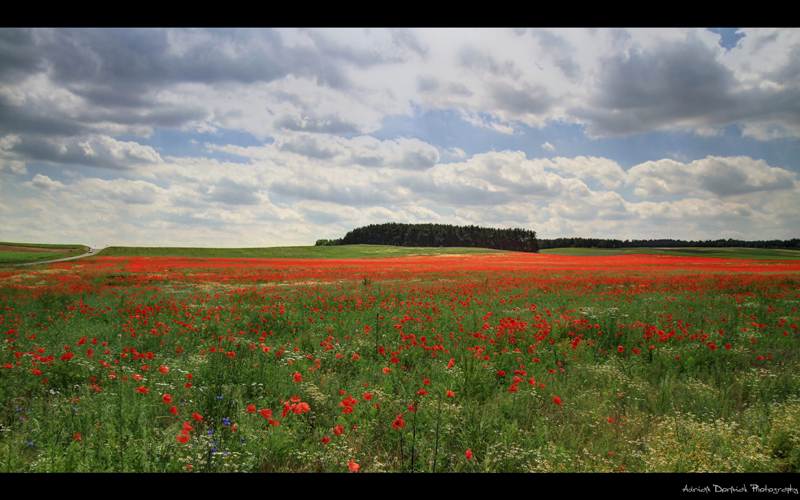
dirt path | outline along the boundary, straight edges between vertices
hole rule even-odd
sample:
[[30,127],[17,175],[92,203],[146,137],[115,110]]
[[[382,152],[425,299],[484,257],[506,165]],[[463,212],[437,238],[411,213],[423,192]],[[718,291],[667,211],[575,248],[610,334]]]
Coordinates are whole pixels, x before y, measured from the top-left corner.
[[45,261],[27,263],[15,264],[10,264],[9,267],[13,267],[33,265],[46,264],[57,262],[67,261],[81,258],[86,257],[91,255],[95,255],[101,251],[101,249],[91,249],[92,253],[88,252],[84,254],[72,257]]

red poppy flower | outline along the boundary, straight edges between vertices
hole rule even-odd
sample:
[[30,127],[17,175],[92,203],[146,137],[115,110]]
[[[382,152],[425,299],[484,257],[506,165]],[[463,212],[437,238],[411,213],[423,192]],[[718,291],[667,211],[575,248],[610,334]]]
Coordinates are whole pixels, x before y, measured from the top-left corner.
[[249,413],[255,413],[257,409],[255,405],[251,404],[247,406],[247,410],[245,410]]
[[192,384],[187,382],[185,385],[185,389],[186,387],[187,389],[192,387]]
[[268,421],[269,424],[273,426],[279,426],[279,422],[273,419],[272,419]]
[[617,348],[619,352],[624,352],[624,347],[622,346],[618,346],[618,348]]
[[511,385],[508,390],[510,392],[518,392],[518,387],[515,385]]
[[422,384],[431,385],[431,383],[430,379],[424,379]]
[[553,402],[558,405],[562,405],[562,401],[560,397],[557,396],[553,398]]
[[160,366],[158,370],[161,374],[165,374],[169,373],[169,367],[165,366]]
[[413,401],[409,407],[408,406],[408,411],[413,412],[417,412],[417,407],[416,407],[414,402]]
[[386,367],[385,366],[382,370],[384,374],[388,374],[391,370],[390,368]]
[[465,455],[466,459],[471,460],[473,459],[473,455],[471,449],[467,449],[469,450],[466,450]]
[[178,415],[178,411],[176,407],[174,405],[172,405],[169,411],[175,415],[177,416]]
[[446,393],[446,396],[450,397],[454,397],[455,395],[453,391],[449,391],[449,389]]
[[295,373],[294,371],[293,378],[294,382],[302,382],[302,375],[300,372],[296,371]]
[[322,444],[326,444],[330,441],[330,437],[325,436],[321,441]]
[[535,379],[531,378],[530,378],[528,382],[530,383],[528,384],[535,386],[536,384],[536,383]]
[[497,374],[498,376],[503,377],[504,377],[506,373],[503,371],[498,371]]
[[78,441],[79,441],[83,438],[82,437],[80,434],[76,433],[75,435],[74,433],[74,439]]
[[61,357],[61,361],[66,361],[70,360],[74,357],[74,353],[66,353]]
[[357,463],[356,464],[352,458],[350,462],[348,465],[350,471],[353,472],[358,472],[360,466]]
[[268,420],[272,418],[272,411],[269,409],[262,409],[260,412],[261,416]]
[[178,437],[177,435],[176,439],[179,443],[184,444],[188,442],[191,438],[191,436],[187,433],[183,433],[183,431]]
[[93,351],[90,347],[88,350],[87,348],[87,357],[92,358],[93,356]]
[[364,393],[363,397],[364,397],[365,400],[372,400],[373,393]]
[[343,425],[339,425],[335,427],[334,428],[334,433],[337,435],[342,435],[344,428],[344,426]]
[[162,400],[164,404],[167,404],[172,403],[173,399],[170,394],[165,394],[162,396]]
[[453,367],[454,365],[455,359],[450,359],[448,364],[447,367],[448,369]]
[[146,389],[144,385],[142,387],[136,388],[135,387],[135,391],[145,394],[150,392],[150,390]]
[[426,395],[428,394],[426,390],[423,388],[422,388],[416,393],[419,395]]
[[608,416],[607,421],[611,423],[615,422],[615,419],[611,417],[609,417]]
[[203,416],[196,412],[194,412],[193,414],[192,412],[192,417],[197,421],[203,422]]
[[402,414],[401,412],[394,420],[392,426],[395,430],[399,430],[405,427],[405,423],[402,419]]

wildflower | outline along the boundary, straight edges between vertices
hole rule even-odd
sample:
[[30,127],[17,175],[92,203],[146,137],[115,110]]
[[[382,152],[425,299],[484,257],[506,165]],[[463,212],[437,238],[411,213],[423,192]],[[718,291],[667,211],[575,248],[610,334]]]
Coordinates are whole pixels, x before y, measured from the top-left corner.
[[405,427],[405,423],[402,419],[402,414],[401,412],[394,420],[392,426],[395,430],[399,430]]
[[560,406],[562,405],[562,401],[560,397],[557,396],[553,398],[553,402],[556,404]]
[[363,397],[364,397],[365,400],[372,400],[373,393],[364,393]]
[[357,463],[356,464],[352,458],[350,462],[348,465],[350,471],[353,472],[358,472],[360,466]]
[[245,410],[249,413],[255,413],[257,409],[255,405],[253,404],[251,404],[247,406],[247,410]]
[[471,460],[473,459],[473,455],[471,449],[467,449],[469,450],[466,450],[465,455],[466,459]]
[[502,371],[498,371],[497,374],[498,376],[503,377],[505,376],[505,372],[501,370]]
[[170,394],[165,394],[162,396],[162,400],[164,404],[168,404],[173,402],[173,399]]
[[80,441],[82,438],[82,436],[80,434],[76,433],[75,435],[74,433],[74,438],[76,441]]
[[624,352],[624,347],[622,346],[618,346],[617,350],[621,353]]
[[455,395],[453,391],[448,390],[446,393],[446,396],[449,397],[454,397]]
[[176,407],[173,405],[172,405],[169,411],[174,415],[178,416],[178,411]]
[[453,367],[455,362],[455,359],[450,359],[448,364],[447,367],[448,369]]
[[195,411],[192,415],[193,418],[197,421],[202,422],[203,420],[203,416],[196,412]]
[[138,388],[135,388],[135,391],[145,394],[150,392],[150,390],[146,389],[144,385]]
[[176,439],[179,443],[183,444],[187,443],[190,440],[191,436],[187,433],[189,432],[181,432],[176,438]]
[[343,425],[339,425],[335,427],[334,428],[334,433],[337,435],[342,435],[344,428],[344,426]]
[[422,388],[416,393],[419,395],[426,395],[428,394],[426,390],[423,388]]
[[275,427],[279,426],[279,422],[273,419],[271,419],[267,422],[271,425],[275,426]]
[[[272,411],[269,409],[263,409],[260,411],[260,415],[266,419],[268,419],[268,420],[272,418]],[[249,412],[249,408],[248,406],[248,410]]]
[[326,437],[328,436],[324,437],[323,438],[321,441],[322,444],[326,444],[330,441],[330,437]]
[[300,372],[296,371],[293,375],[293,381],[298,383],[301,382],[302,382],[302,375]]
[[431,385],[431,383],[430,379],[424,379],[422,384]]
[[169,373],[169,368],[166,366],[160,366],[158,370],[161,374],[165,374]]
[[608,417],[607,420],[609,423],[614,423],[615,421],[615,419],[611,417]]
[[512,384],[509,388],[508,391],[511,392],[518,392],[518,388],[517,385]]
[[385,366],[382,370],[384,374],[388,374],[391,370],[390,368],[386,367]]

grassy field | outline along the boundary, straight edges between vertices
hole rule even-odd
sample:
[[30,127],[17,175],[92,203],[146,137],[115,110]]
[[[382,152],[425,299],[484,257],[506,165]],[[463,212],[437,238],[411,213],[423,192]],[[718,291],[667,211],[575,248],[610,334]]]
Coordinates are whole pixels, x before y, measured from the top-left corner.
[[100,255],[105,256],[184,257],[213,258],[297,258],[330,259],[363,258],[380,258],[409,256],[464,255],[473,255],[504,253],[509,253],[504,251],[478,248],[444,247],[409,247],[374,245],[348,245],[344,246],[299,246],[252,248],[194,248],[172,247],[120,247],[114,246],[103,249]]
[[610,249],[575,248],[542,249],[541,254],[580,256],[607,256],[630,255],[664,255],[694,257],[703,257],[741,259],[774,260],[800,260],[800,250],[780,249],[732,248],[632,248]]
[[89,247],[84,245],[70,244],[46,244],[24,243],[0,242],[0,245],[32,248],[76,249],[67,253],[43,252],[35,252],[25,251],[21,252],[9,251],[0,251],[0,265],[18,264],[53,260],[81,255],[87,252]]
[[0,282],[0,330],[6,342],[0,354],[0,472],[408,472],[795,472],[800,470],[800,280],[794,263],[665,262],[617,257],[614,272],[589,260],[508,254],[447,258],[307,262],[216,261],[209,259],[90,258],[35,268],[3,270]]

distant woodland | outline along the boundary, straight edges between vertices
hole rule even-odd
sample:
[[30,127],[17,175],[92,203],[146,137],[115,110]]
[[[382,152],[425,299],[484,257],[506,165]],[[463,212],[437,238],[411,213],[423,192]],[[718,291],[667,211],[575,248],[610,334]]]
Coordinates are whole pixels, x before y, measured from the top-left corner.
[[569,237],[571,238],[537,239],[536,232],[524,229],[499,229],[474,226],[458,226],[438,224],[409,224],[393,223],[375,224],[350,230],[343,238],[333,240],[321,239],[316,242],[316,246],[367,244],[418,247],[473,247],[525,252],[537,252],[541,249],[568,248],[628,248],[647,247],[670,248],[693,247],[731,247],[800,249],[800,239],[794,238],[787,240],[762,240],[750,241],[730,239],[704,240],[682,240],[668,239],[628,240]]

